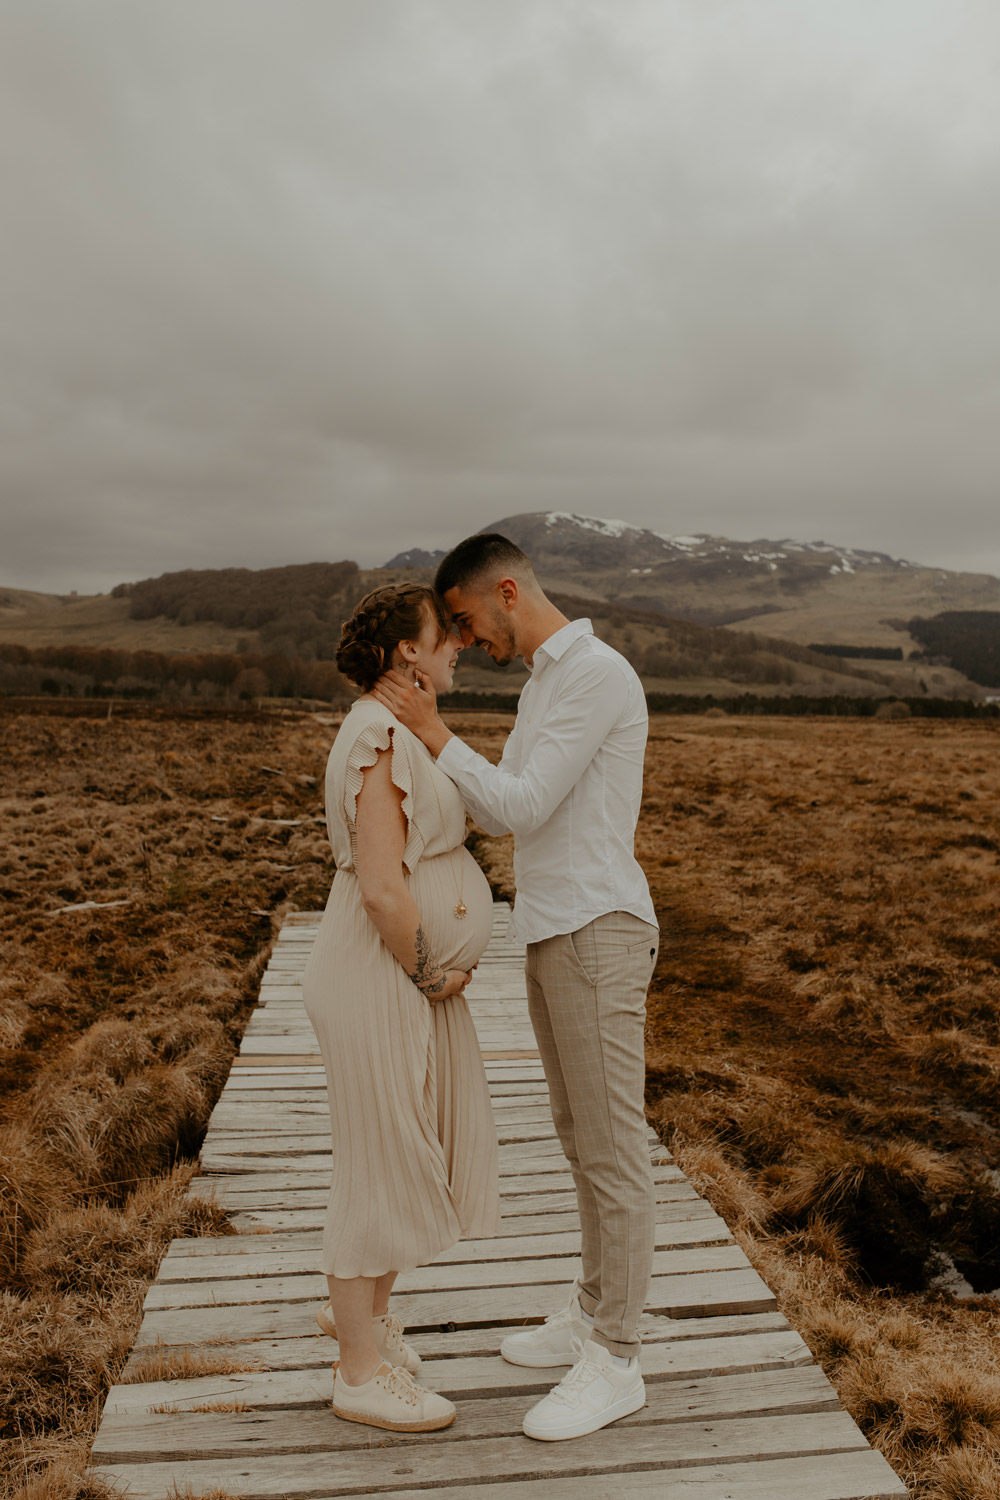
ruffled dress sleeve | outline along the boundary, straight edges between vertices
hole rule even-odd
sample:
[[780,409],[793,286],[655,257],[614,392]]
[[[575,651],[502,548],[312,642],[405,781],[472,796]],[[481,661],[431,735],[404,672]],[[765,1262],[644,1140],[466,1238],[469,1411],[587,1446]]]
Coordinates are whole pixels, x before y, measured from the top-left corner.
[[403,794],[402,807],[406,822],[406,839],[402,862],[412,875],[423,852],[424,839],[416,824],[412,770],[403,731],[397,726],[383,721],[371,720],[357,735],[348,754],[344,786],[344,805],[352,846],[356,848],[356,803],[363,784],[363,770],[375,765],[379,752],[391,750],[391,780]]

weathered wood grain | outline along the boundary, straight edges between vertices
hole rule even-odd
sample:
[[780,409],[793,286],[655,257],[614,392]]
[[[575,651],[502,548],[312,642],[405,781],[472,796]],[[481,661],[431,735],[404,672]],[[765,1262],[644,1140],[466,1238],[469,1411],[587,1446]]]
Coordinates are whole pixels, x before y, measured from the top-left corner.
[[[907,1491],[881,1456],[871,1451],[839,1452],[833,1462],[825,1455],[671,1468],[667,1480],[661,1470],[630,1471],[625,1475],[577,1474],[570,1478],[547,1476],[543,1479],[451,1486],[436,1492],[450,1500],[609,1500],[609,1496],[638,1500],[906,1500]],[[427,1489],[381,1491],[385,1500],[427,1500]],[[328,1492],[316,1500],[332,1500]]]
[[646,1423],[643,1413],[573,1442],[571,1451],[562,1443],[534,1443],[520,1435],[445,1442],[431,1433],[424,1440],[386,1447],[258,1457],[243,1461],[203,1459],[163,1465],[155,1462],[101,1467],[99,1477],[126,1486],[135,1500],[163,1496],[171,1484],[190,1487],[195,1493],[215,1488],[227,1489],[251,1500],[279,1500],[300,1495],[316,1496],[321,1482],[324,1495],[376,1494],[416,1480],[423,1489],[475,1482],[488,1474],[494,1479],[547,1479],[567,1470],[612,1475],[643,1469],[669,1470],[678,1467],[781,1456],[831,1455],[868,1448],[852,1419],[838,1411],[803,1415],[670,1423]]
[[[319,1334],[315,1324],[305,1325],[296,1334],[264,1336],[255,1339],[227,1341],[221,1353],[228,1359],[248,1367],[284,1370],[330,1366],[336,1347],[327,1336]],[[751,1336],[763,1332],[790,1332],[787,1320],[777,1311],[739,1315],[715,1315],[678,1320],[648,1312],[640,1319],[640,1333],[644,1346],[666,1341],[679,1345],[688,1340]],[[468,1327],[449,1325],[407,1330],[407,1340],[423,1359],[448,1359],[466,1355],[493,1359],[510,1326],[484,1322]],[[212,1356],[220,1351],[199,1341],[191,1342],[157,1344],[169,1353]],[[123,1377],[129,1380],[150,1349],[148,1345],[133,1351]]]
[[[295,1273],[282,1266],[279,1256],[266,1274],[250,1275],[239,1269],[228,1277],[221,1273],[208,1280],[185,1278],[174,1281],[159,1280],[149,1289],[144,1305],[148,1311],[156,1308],[214,1306],[262,1300],[296,1302],[326,1299],[326,1279],[314,1271]],[[577,1255],[535,1259],[494,1259],[457,1263],[440,1261],[400,1274],[393,1294],[451,1290],[459,1294],[467,1289],[533,1286],[550,1283],[569,1285],[580,1271]],[[653,1252],[653,1272],[655,1276],[686,1275],[703,1272],[727,1272],[750,1267],[744,1252],[733,1242],[678,1249],[663,1249]]]
[[[197,1195],[213,1198],[237,1209],[245,1202],[253,1201],[264,1207],[278,1207],[285,1203],[301,1207],[312,1205],[326,1207],[331,1169],[291,1170],[283,1165],[281,1170],[236,1172],[194,1179],[189,1190]],[[533,1211],[546,1212],[561,1208],[575,1209],[576,1195],[568,1165],[562,1171],[529,1173],[505,1177],[501,1185],[501,1214],[507,1215]],[[695,1201],[698,1196],[677,1168],[666,1166],[654,1172],[654,1202]],[[254,1186],[266,1179],[270,1185],[266,1187]],[[249,1186],[244,1188],[239,1185],[244,1176]],[[655,1181],[660,1174],[667,1180]]]
[[[176,1254],[171,1247],[160,1266],[158,1282],[213,1280],[227,1276],[287,1274],[315,1269],[320,1252],[321,1235],[316,1232],[297,1235],[228,1237],[208,1243],[231,1250],[199,1255]],[[436,1257],[435,1266],[454,1266],[465,1263],[492,1265],[502,1261],[530,1261],[538,1257],[577,1257],[580,1250],[580,1233],[575,1225],[558,1233],[514,1235],[458,1242]],[[715,1215],[657,1225],[654,1248],[660,1250],[685,1246],[708,1246],[732,1241],[728,1227],[722,1219]]]
[[[370,1447],[371,1434],[358,1424],[331,1419],[328,1390],[305,1406],[230,1413],[228,1421],[218,1422],[216,1414],[191,1412],[109,1415],[94,1446],[94,1459],[119,1465],[153,1459],[246,1458],[328,1452],[342,1453]],[[709,1376],[649,1383],[641,1425],[689,1422],[837,1411],[839,1399],[820,1368],[811,1366],[734,1375]],[[536,1371],[535,1389],[483,1398],[460,1391],[448,1392],[460,1401],[455,1424],[437,1437],[440,1443],[519,1435],[525,1412],[552,1383],[540,1384]],[[412,1447],[414,1435],[387,1433],[378,1440],[384,1449]],[[619,1426],[640,1425],[640,1415],[623,1419]]]
[[334,1341],[320,1334],[313,1317],[327,1290],[318,1272],[331,1169],[327,1080],[302,1003],[302,979],[320,914],[294,914],[282,928],[238,1057],[213,1116],[192,1193],[222,1202],[244,1231],[227,1238],[173,1242],[150,1294],[127,1374],[139,1370],[149,1349],[257,1366],[246,1373],[114,1386],[93,1454],[100,1473],[127,1488],[133,1499],[219,1490],[257,1500],[330,1500],[339,1495],[375,1494],[409,1500],[439,1492],[454,1500],[726,1500],[904,1500],[905,1490],[838,1406],[834,1391],[717,1214],[695,1192],[650,1130],[658,1220],[649,1303],[641,1327],[647,1407],[600,1433],[566,1444],[534,1444],[519,1431],[524,1412],[561,1374],[507,1365],[497,1354],[509,1327],[537,1321],[563,1305],[579,1262],[579,1229],[572,1177],[553,1130],[545,1079],[526,1013],[522,946],[507,939],[507,912],[496,908],[492,943],[467,992],[490,1088],[500,1156],[501,1228],[497,1236],[452,1245],[434,1264],[401,1275],[393,1302],[423,1363],[421,1378],[459,1402],[459,1419],[443,1434],[391,1434],[340,1421],[328,1409]]
[[[287,1203],[298,1208],[325,1208],[330,1190],[330,1173],[324,1172],[285,1173],[246,1173],[246,1183],[268,1180],[268,1188],[240,1188],[241,1173],[223,1178],[195,1178],[190,1187],[191,1192],[223,1203],[236,1211],[251,1202],[264,1208],[279,1208]],[[506,1217],[523,1214],[545,1214],[576,1209],[576,1189],[568,1171],[559,1173],[544,1173],[504,1179],[504,1187],[510,1187],[510,1191],[501,1190],[501,1216]],[[678,1179],[654,1184],[654,1203],[699,1203],[693,1187],[678,1172]]]
[[[239,1303],[179,1308],[152,1308],[144,1314],[136,1345],[153,1345],[160,1339],[169,1344],[215,1341],[223,1342],[280,1336],[293,1337],[312,1332],[316,1301],[283,1301],[271,1297]],[[566,1303],[569,1282],[562,1280],[547,1284],[522,1286],[514,1296],[508,1287],[420,1291],[393,1295],[393,1308],[409,1328],[424,1328],[485,1322],[518,1324],[544,1318]],[[646,1307],[651,1311],[679,1318],[717,1313],[767,1310],[776,1306],[773,1295],[752,1268],[652,1277]]]
[[[325,1342],[319,1359],[311,1368],[277,1369],[112,1387],[106,1407],[111,1415],[146,1414],[154,1407],[165,1404],[188,1410],[212,1401],[241,1402],[253,1408],[291,1408],[330,1401],[330,1362],[336,1355],[335,1341]],[[746,1374],[753,1371],[786,1370],[812,1364],[812,1355],[798,1334],[789,1329],[773,1332],[687,1340],[648,1340],[643,1347],[643,1375],[647,1384],[663,1380],[684,1381],[718,1375]],[[420,1375],[421,1382],[451,1397],[493,1397],[516,1391],[541,1394],[550,1388],[560,1371],[531,1369],[509,1364],[496,1353],[503,1331],[495,1329],[492,1355],[424,1359]]]

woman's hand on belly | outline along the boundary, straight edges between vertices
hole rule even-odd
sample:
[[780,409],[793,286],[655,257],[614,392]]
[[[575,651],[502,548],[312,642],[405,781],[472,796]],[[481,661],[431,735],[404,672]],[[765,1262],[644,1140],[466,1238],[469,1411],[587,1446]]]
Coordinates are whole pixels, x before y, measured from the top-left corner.
[[471,971],[453,968],[449,968],[445,972],[444,978],[439,988],[432,986],[423,990],[426,999],[432,1004],[447,1000],[457,995],[464,995],[465,986],[470,982],[472,975]]

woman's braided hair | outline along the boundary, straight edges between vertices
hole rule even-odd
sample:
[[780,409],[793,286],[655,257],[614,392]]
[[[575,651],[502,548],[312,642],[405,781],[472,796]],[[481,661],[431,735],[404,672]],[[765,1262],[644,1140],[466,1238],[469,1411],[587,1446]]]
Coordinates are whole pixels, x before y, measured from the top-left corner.
[[371,592],[362,599],[349,619],[343,622],[336,663],[342,675],[366,692],[372,688],[379,677],[391,667],[394,648],[403,640],[415,641],[421,634],[428,619],[435,620],[443,640],[449,627],[448,614],[442,600],[431,586],[417,583],[403,583],[381,587]]

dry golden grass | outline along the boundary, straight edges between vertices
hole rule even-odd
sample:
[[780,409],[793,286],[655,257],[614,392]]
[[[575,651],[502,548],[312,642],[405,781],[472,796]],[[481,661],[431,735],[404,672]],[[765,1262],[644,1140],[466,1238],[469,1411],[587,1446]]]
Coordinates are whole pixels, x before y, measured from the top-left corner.
[[[718,716],[653,718],[637,852],[649,876],[661,922],[661,953],[650,999],[647,1041],[649,1115],[697,1187],[715,1204],[832,1377],[847,1407],[921,1500],[996,1500],[1000,1487],[1000,1300],[984,1295],[960,1301],[933,1284],[948,1255],[981,1293],[1000,1289],[1000,726],[957,722],[734,719]],[[511,894],[510,843],[480,838],[476,850],[498,894]],[[504,738],[501,722],[469,736],[494,759]]]
[[[648,1015],[649,1113],[695,1183],[717,1205],[862,1424],[921,1500],[997,1500],[1000,1304],[985,1295],[961,1302],[928,1283],[944,1253],[983,1290],[1000,1286],[999,926],[1000,730],[968,723],[737,720],[708,717],[654,719],[638,848],[656,898],[664,937]],[[305,716],[186,719],[158,713],[122,720],[0,716],[1,1077],[6,1096],[0,1176],[0,1260],[11,1289],[0,1304],[0,1375],[8,1497],[26,1483],[32,1500],[105,1500],[80,1479],[107,1384],[121,1374],[138,1322],[144,1289],[171,1234],[223,1229],[217,1210],[185,1199],[185,1172],[238,1041],[275,923],[286,905],[322,906],[331,873],[322,823],[285,828],[266,819],[317,817],[332,726]],[[509,716],[450,716],[454,726],[493,759],[500,755]],[[510,842],[476,839],[476,849],[497,894],[510,894]],[[207,1373],[151,1351],[145,1379]],[[54,908],[87,898],[130,905],[54,917]]]
[[225,1413],[248,1412],[251,1408],[248,1403],[236,1400],[198,1404],[184,1407],[169,1403],[155,1404],[146,1408],[150,1414],[177,1414],[183,1412],[208,1413]]
[[[119,1377],[135,1338],[144,1294],[173,1235],[229,1232],[225,1217],[213,1203],[187,1197],[191,1166],[245,1023],[281,911],[325,901],[330,879],[329,851],[322,821],[322,775],[333,727],[304,715],[184,716],[158,710],[124,719],[24,712],[6,701],[0,711],[0,1275],[0,1495],[79,1500],[87,1449],[109,1383]],[[83,901],[127,903],[59,914],[58,908]],[[273,821],[302,819],[294,828]]]
[[245,1361],[235,1361],[223,1355],[207,1355],[192,1349],[167,1350],[160,1339],[154,1347],[132,1357],[120,1377],[121,1383],[132,1384],[195,1378],[203,1376],[245,1373],[263,1369],[262,1365]]

